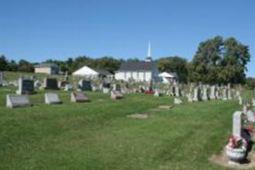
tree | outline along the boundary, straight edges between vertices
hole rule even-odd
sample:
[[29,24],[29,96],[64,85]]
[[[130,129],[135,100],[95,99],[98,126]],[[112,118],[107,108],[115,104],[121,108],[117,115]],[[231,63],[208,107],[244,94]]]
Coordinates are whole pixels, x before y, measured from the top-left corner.
[[158,60],[158,67],[159,71],[164,72],[175,72],[178,76],[179,81],[182,82],[187,82],[187,73],[188,75],[187,68],[187,60],[183,58],[178,56],[173,56],[175,57],[170,57],[162,58]]
[[33,72],[34,70],[34,66],[32,64],[25,60],[20,60],[18,64],[18,71],[27,72]]
[[189,81],[193,82],[214,83],[243,83],[245,79],[245,71],[247,70],[246,66],[250,59],[250,56],[248,46],[242,44],[233,38],[229,38],[225,40],[219,36],[212,38],[200,43],[197,51],[191,62],[188,66],[189,77]]
[[2,71],[6,71],[8,68],[8,62],[5,56],[3,55],[1,55],[0,58],[0,70]]

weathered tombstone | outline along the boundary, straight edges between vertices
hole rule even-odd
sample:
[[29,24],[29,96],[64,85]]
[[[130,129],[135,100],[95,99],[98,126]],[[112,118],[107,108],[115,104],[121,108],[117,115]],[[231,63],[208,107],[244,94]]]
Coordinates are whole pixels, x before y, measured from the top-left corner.
[[45,103],[48,104],[61,104],[62,102],[59,98],[58,94],[54,93],[45,93]]
[[35,80],[34,83],[34,88],[39,89],[41,86],[41,82],[39,80]]
[[255,98],[252,98],[252,106],[255,107]]
[[114,100],[123,98],[123,94],[121,92],[112,90],[111,93],[111,99],[115,99]]
[[175,93],[176,91],[175,95],[176,97],[180,97],[181,96],[180,91],[180,89],[178,85],[176,85],[175,88]]
[[178,98],[174,98],[174,104],[182,104],[182,100]]
[[0,72],[0,86],[3,86],[3,72]]
[[91,101],[89,99],[84,93],[80,92],[72,92],[71,95],[71,102],[86,102]]
[[241,96],[238,97],[239,103],[239,105],[242,105],[243,104],[243,100]]
[[193,102],[192,94],[190,93],[187,94],[188,102]]
[[117,91],[121,91],[121,87],[120,84],[113,84],[113,90]]
[[227,96],[228,100],[232,100],[231,86],[230,82],[227,87]]
[[216,99],[215,92],[215,87],[216,89],[215,85],[212,85],[210,88],[210,100],[212,100]]
[[58,81],[58,88],[65,88],[66,85],[70,83],[68,81],[64,81],[60,80],[62,81]]
[[91,81],[85,80],[80,80],[78,84],[79,88],[84,91],[91,91],[92,90]]
[[233,126],[232,124],[233,128],[232,135],[236,137],[241,137],[242,121],[242,112],[240,111],[236,111],[233,115]]
[[222,91],[222,100],[227,100],[228,99],[227,96],[227,89],[224,87]]
[[31,106],[30,102],[27,95],[6,95],[6,107],[13,108],[18,107],[22,107]]
[[20,95],[23,94],[33,94],[34,92],[34,81],[30,79],[25,79],[21,77],[21,78],[18,79],[18,90],[15,92]]
[[194,90],[193,101],[200,101],[201,99],[201,91],[199,87],[195,87]]
[[160,93],[158,89],[155,89],[154,95],[155,97],[159,97],[160,95]]
[[219,88],[220,87],[217,87],[215,93],[215,95],[216,99],[220,99]]
[[207,87],[205,86],[203,86],[203,90],[202,99],[203,101],[207,101],[208,100]]
[[102,87],[103,85],[103,93],[105,93],[105,94],[110,92],[110,83],[103,83]]
[[70,84],[66,84],[64,88],[64,91],[69,91],[73,90],[73,86]]
[[246,113],[247,118],[249,122],[251,122],[255,123],[255,115],[253,111],[252,110],[248,110]]
[[58,83],[57,79],[53,78],[45,78],[44,81],[44,88],[47,89],[58,90],[59,88],[58,87]]

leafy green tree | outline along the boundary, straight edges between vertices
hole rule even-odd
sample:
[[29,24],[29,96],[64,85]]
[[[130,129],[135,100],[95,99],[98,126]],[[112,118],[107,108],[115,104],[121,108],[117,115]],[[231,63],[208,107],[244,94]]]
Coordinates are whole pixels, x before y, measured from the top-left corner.
[[245,71],[247,70],[246,65],[250,60],[250,56],[248,46],[242,44],[233,38],[229,38],[225,40],[219,36],[212,38],[200,43],[197,51],[191,62],[188,66],[189,77],[189,81],[193,82],[216,83],[243,83],[245,79]]
[[27,72],[33,72],[34,70],[34,66],[32,64],[25,60],[20,60],[18,64],[18,71]]
[[162,58],[158,60],[158,67],[159,71],[164,72],[173,72],[177,74],[180,82],[187,82],[187,73],[188,75],[187,68],[187,60],[183,58],[178,56],[173,56],[175,57],[170,57]]
[[6,71],[8,68],[8,61],[4,55],[1,55],[0,58],[0,70],[2,71]]

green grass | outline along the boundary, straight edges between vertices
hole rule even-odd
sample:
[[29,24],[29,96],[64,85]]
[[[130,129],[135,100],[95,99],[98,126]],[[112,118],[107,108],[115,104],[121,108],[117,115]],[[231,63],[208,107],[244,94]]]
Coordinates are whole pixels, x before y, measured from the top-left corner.
[[11,109],[5,108],[5,94],[15,91],[14,89],[0,88],[0,169],[16,169],[20,170],[37,169],[58,169],[63,170],[67,169],[106,170],[121,169],[132,170],[147,170],[202,169],[225,169],[221,167],[213,164],[207,160],[213,155],[220,152],[226,143],[228,137],[231,133],[231,125],[233,111],[241,109],[237,101],[214,101],[194,103],[187,103],[177,106],[170,110],[163,110],[158,112],[152,113],[148,119],[139,120],[127,118],[126,115],[143,112],[151,112],[150,110],[159,106],[173,103],[173,99],[169,97],[162,97],[158,98],[148,95],[134,94],[126,95],[123,100],[113,101],[106,94],[89,92],[88,95],[91,99],[91,103],[69,103],[69,93],[58,91],[64,103],[61,105],[49,105],[43,104],[43,91],[31,96],[30,99],[34,105],[33,107]]

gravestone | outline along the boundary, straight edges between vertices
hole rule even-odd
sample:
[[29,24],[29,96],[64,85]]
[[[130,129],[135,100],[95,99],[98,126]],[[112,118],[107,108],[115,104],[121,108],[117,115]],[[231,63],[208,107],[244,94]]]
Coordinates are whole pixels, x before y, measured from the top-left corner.
[[90,101],[86,95],[84,93],[80,92],[72,92],[71,95],[71,102],[86,102]]
[[241,96],[238,97],[239,103],[239,105],[242,105],[243,104],[243,100]]
[[121,92],[112,90],[111,93],[111,99],[115,99],[114,100],[123,98],[123,94]]
[[41,85],[41,82],[39,80],[35,80],[34,85],[35,90],[36,89],[40,89]]
[[203,90],[202,99],[203,101],[207,101],[208,100],[208,96],[207,91],[207,89],[208,91],[207,86],[203,86]]
[[201,91],[199,87],[195,87],[194,90],[193,101],[201,101]]
[[92,89],[91,82],[86,80],[80,80],[78,84],[79,88],[84,91],[91,91]]
[[27,95],[6,95],[6,107],[13,108],[18,107],[22,107],[31,106],[30,102]]
[[113,84],[113,90],[117,91],[121,91],[121,87],[120,84]]
[[0,86],[3,86],[3,72],[0,72]]
[[180,97],[181,96],[180,91],[180,89],[178,85],[176,85],[175,88],[175,95],[176,97]]
[[223,87],[222,92],[222,100],[227,100],[228,99],[227,96],[227,88],[225,87]]
[[70,83],[68,81],[64,81],[60,80],[62,81],[58,81],[58,88],[65,88],[66,85]]
[[62,102],[59,98],[58,94],[54,93],[45,93],[45,103],[48,104],[61,104]]
[[34,92],[34,81],[30,79],[25,79],[21,77],[21,78],[18,79],[18,90],[15,92],[20,95],[23,94],[33,94]]
[[64,91],[69,91],[73,90],[73,88],[72,84],[66,84],[64,88]]
[[182,104],[182,100],[178,98],[174,98],[174,104]]
[[246,114],[248,121],[251,122],[255,123],[255,115],[253,111],[252,110],[248,110]]
[[236,111],[233,115],[233,128],[232,135],[236,137],[240,137],[241,138],[242,121],[242,112],[240,111]]
[[45,78],[44,81],[44,88],[47,89],[58,90],[59,89],[58,86],[58,82],[56,78]]
[[232,100],[231,86],[230,82],[227,87],[227,96],[228,100]]
[[193,102],[192,94],[190,93],[187,94],[188,102]]
[[154,95],[155,97],[159,97],[160,95],[160,93],[158,89],[155,89]]
[[105,92],[105,94],[110,92],[110,83],[104,83],[102,84],[103,92],[104,94]]
[[215,89],[216,89],[215,85],[212,85],[210,88],[210,100],[212,100],[216,99],[215,93]]
[[255,98],[252,98],[252,106],[255,107]]

